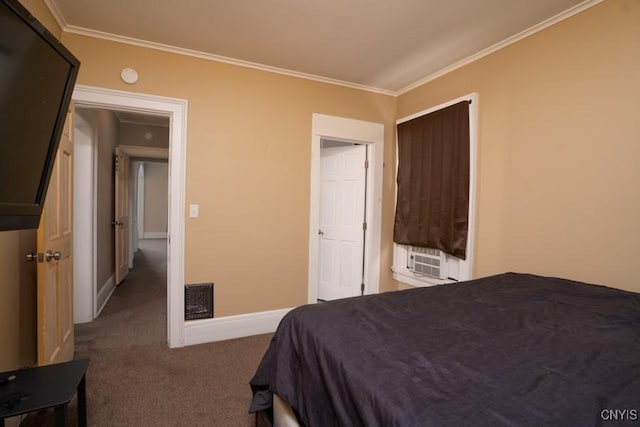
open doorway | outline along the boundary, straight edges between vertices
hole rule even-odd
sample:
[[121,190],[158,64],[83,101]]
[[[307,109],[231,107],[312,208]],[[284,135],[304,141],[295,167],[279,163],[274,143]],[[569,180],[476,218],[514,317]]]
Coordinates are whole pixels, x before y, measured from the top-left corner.
[[[110,113],[108,121],[116,121],[115,112],[153,117],[168,121],[168,148],[163,148],[168,158],[168,188],[169,200],[167,212],[167,237],[165,246],[168,260],[166,271],[166,338],[170,347],[178,347],[183,345],[184,313],[183,309],[184,301],[183,285],[184,281],[184,217],[185,159],[186,123],[186,101],[177,99],[102,89],[78,85],[74,91],[75,108],[104,111]],[[85,208],[88,212],[85,239],[75,249],[76,254],[85,254],[87,280],[76,281],[74,292],[75,299],[84,298],[77,306],[93,307],[92,318],[98,312],[99,304],[106,297],[98,292],[98,265],[99,251],[109,250],[97,246],[97,223],[105,224],[104,218],[99,220],[98,215],[109,216],[108,224],[111,229],[111,221],[115,221],[114,212],[110,209],[98,209],[95,202],[98,192],[95,188],[100,169],[96,167],[98,160],[97,150],[101,143],[94,143],[98,139],[103,140],[109,137],[108,133],[100,135],[91,134],[91,123],[84,123],[85,135],[80,137],[80,146],[83,139],[89,161],[81,164],[85,166],[85,180],[90,183],[87,192],[80,196],[76,194],[76,199],[85,202]],[[146,155],[134,156],[138,160],[145,160]],[[82,180],[82,169],[77,179]],[[135,228],[134,224],[126,225]]]
[[132,204],[133,209],[131,213],[132,223],[131,234],[132,232],[131,246],[135,252],[138,248],[139,241],[147,239],[167,239],[167,217],[168,198],[168,161],[141,159],[133,158],[131,177],[134,181],[133,185]]
[[[169,118],[116,110],[75,106],[75,141],[82,158],[75,165],[76,193],[74,199],[74,220],[80,232],[75,234],[77,261],[74,265],[76,295],[74,307],[75,323],[81,323],[93,320],[100,314],[118,286],[163,288],[163,295],[152,299],[158,307],[153,311],[160,311],[166,319],[166,272],[146,276],[157,283],[147,283],[136,278],[140,274],[134,274],[134,279],[126,280],[130,272],[136,272],[138,258],[143,269],[149,269],[151,260],[157,266],[166,265],[167,254]],[[147,300],[131,301],[131,305],[139,303],[147,306]],[[119,291],[121,299],[133,291]],[[149,254],[136,254],[141,248]],[[142,290],[138,294],[156,294]],[[166,323],[161,325],[166,337]]]
[[[351,285],[335,287],[336,292],[331,294],[330,299],[356,295],[378,293],[379,289],[380,270],[383,156],[384,148],[384,124],[318,114],[313,114],[312,121],[311,150],[311,179],[309,252],[308,303],[316,303],[322,294],[320,287],[321,274],[327,276],[327,272],[320,270],[327,268],[332,271],[329,275],[342,274],[338,265],[324,262],[338,246],[350,246],[358,250],[350,251],[350,262],[347,269],[349,280],[337,280]],[[335,201],[344,205],[337,211],[353,214],[348,222],[352,223],[349,232],[354,235],[341,243],[331,244],[325,241],[326,220],[322,215],[330,213],[331,209],[325,209],[332,204],[326,193],[329,186],[323,183],[323,164],[331,151],[343,152],[347,159],[343,158],[342,162],[350,162],[357,179],[353,180],[343,168],[343,178],[347,186],[358,186],[357,197],[345,193],[341,196],[334,197]],[[351,212],[343,203],[342,198],[346,198],[346,202],[357,201],[361,206],[351,205]],[[333,259],[342,261],[340,254]]]
[[[116,286],[122,282],[130,269],[134,268],[134,254],[139,248],[140,239],[168,239],[168,203],[169,197],[168,142],[165,126],[144,124],[145,119],[141,117],[140,122],[129,123],[125,126],[126,131],[119,140],[127,143],[116,146],[116,151],[115,208],[116,215],[114,228],[116,244],[115,252]],[[155,133],[160,134],[159,146],[149,147],[145,145],[135,145],[140,141],[143,134],[145,139],[152,139]]]

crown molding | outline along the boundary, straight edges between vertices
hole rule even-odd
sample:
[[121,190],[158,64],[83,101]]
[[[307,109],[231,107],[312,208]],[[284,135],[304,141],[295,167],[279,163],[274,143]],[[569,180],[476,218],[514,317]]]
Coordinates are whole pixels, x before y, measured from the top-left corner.
[[56,4],[54,0],[43,0],[64,32],[102,39],[137,46],[218,62],[309,80],[380,94],[397,97],[453,71],[467,65],[573,16],[600,3],[605,0],[586,0],[577,5],[496,44],[433,73],[417,81],[398,90],[389,90],[320,76],[261,64],[214,54],[123,36],[76,26],[68,25]]
[[187,56],[249,68],[279,74],[341,86],[386,95],[395,96],[395,91],[387,90],[359,84],[290,70],[237,59],[190,49],[182,48],[170,45],[129,37],[114,34],[70,25],[66,25],[63,29],[64,32],[112,41]]
[[418,87],[460,68],[502,49],[560,22],[594,6],[605,0],[587,0],[521,32],[493,45],[492,46],[477,53],[469,56],[449,66],[435,72],[395,92],[396,96],[404,94]]
[[46,5],[53,17],[60,27],[63,32],[68,26],[67,22],[57,6],[57,4],[52,0],[43,0],[45,5]]

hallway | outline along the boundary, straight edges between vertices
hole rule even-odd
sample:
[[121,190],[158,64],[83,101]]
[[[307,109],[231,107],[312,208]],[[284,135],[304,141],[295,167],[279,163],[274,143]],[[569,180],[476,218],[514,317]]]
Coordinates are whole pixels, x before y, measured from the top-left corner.
[[167,336],[167,296],[166,292],[167,272],[166,239],[148,239],[139,241],[139,250],[134,257],[134,267],[126,278],[116,289],[100,315],[92,322],[75,325],[75,338],[76,358],[82,358],[84,353],[91,350],[125,348],[131,345],[151,344],[156,343],[166,346]]

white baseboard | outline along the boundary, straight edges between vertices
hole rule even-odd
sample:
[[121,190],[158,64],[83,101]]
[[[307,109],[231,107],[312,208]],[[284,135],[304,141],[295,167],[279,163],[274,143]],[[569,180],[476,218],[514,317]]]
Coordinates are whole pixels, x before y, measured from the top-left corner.
[[101,288],[97,294],[96,308],[95,318],[97,318],[102,310],[105,306],[116,288],[114,275],[112,275],[104,284]]
[[167,232],[144,232],[143,235],[143,239],[166,239],[167,237]]
[[209,319],[189,321],[185,321],[184,326],[184,346],[225,340],[275,332],[280,321],[291,308],[277,310],[260,312]]

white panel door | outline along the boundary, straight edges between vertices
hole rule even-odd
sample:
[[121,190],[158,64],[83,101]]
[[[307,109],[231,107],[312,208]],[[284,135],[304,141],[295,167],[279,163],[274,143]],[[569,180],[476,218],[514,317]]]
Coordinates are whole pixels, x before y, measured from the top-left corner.
[[365,216],[366,166],[366,145],[346,145],[342,146],[322,148],[320,170],[321,180],[320,199],[319,238],[318,300],[330,300],[360,295],[361,291],[363,265],[364,235],[363,225]]

